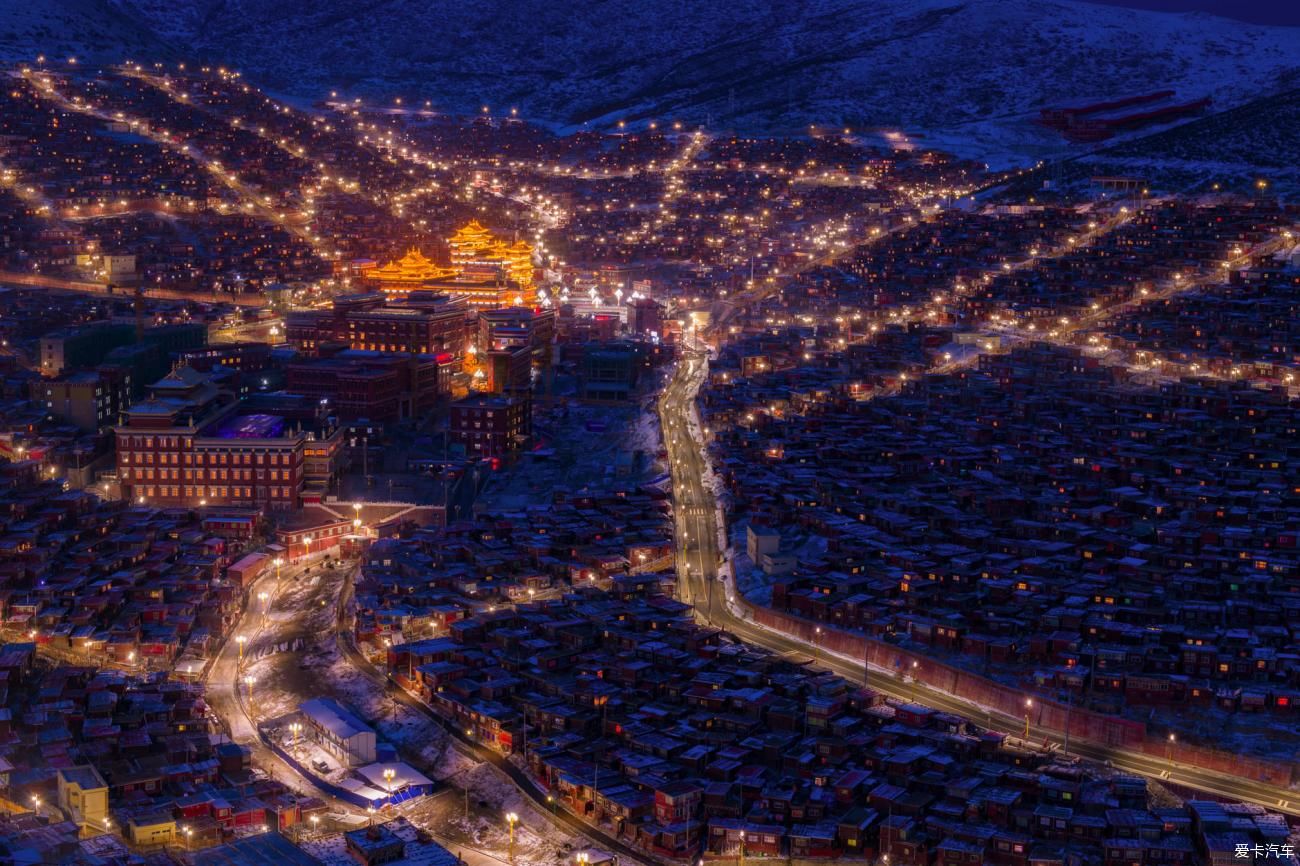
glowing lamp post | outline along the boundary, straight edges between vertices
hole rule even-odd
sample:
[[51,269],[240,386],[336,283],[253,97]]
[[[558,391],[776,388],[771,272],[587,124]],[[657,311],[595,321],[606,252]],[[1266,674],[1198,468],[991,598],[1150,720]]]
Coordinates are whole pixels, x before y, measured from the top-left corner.
[[235,638],[238,648],[238,663],[242,665],[244,654],[244,647],[247,641],[247,637],[243,635],[239,635]]
[[384,768],[382,775],[385,783],[385,787],[389,803],[391,806],[392,797],[393,793],[392,786],[396,774],[394,768]]
[[514,863],[514,849],[515,827],[519,819],[516,813],[511,812],[506,814],[506,820],[508,825],[509,837],[508,853],[510,862]]
[[246,675],[243,680],[247,689],[247,698],[249,706],[249,715],[253,715],[253,687],[256,681],[255,677],[251,675]]
[[1027,742],[1029,738],[1030,722],[1030,710],[1032,709],[1033,703],[1032,699],[1026,697],[1025,704],[1025,717],[1024,738]]
[[289,724],[289,728],[293,736],[293,748],[295,753],[299,752],[299,735],[302,729],[301,723],[295,722]]
[[281,568],[284,561],[282,557],[277,557],[273,560],[273,564],[276,569],[276,578],[279,582],[281,575]]

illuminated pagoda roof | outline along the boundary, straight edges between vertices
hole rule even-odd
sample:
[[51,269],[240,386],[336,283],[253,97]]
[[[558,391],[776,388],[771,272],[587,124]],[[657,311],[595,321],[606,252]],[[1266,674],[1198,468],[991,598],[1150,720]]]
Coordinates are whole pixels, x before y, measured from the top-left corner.
[[410,283],[443,278],[455,274],[457,270],[439,266],[425,256],[415,248],[411,248],[402,258],[374,269],[369,275],[374,279],[384,281]]
[[492,233],[475,219],[456,231],[450,239],[451,244],[478,245],[486,245],[492,242],[493,238]]
[[470,272],[478,273],[486,268],[499,271],[526,289],[533,283],[532,246],[520,239],[512,242],[498,237],[476,220],[472,220],[448,238],[451,249],[451,267],[446,267],[436,264],[413,247],[401,258],[369,270],[365,276],[384,285],[386,292],[407,289],[427,283],[465,276]]

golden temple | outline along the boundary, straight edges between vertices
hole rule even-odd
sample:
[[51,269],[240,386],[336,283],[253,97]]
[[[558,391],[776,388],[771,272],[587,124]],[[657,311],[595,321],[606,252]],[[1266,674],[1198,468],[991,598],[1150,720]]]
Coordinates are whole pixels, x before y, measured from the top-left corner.
[[449,239],[452,266],[462,273],[504,271],[507,278],[515,282],[523,289],[531,288],[533,280],[533,247],[520,239],[512,244],[497,238],[476,220],[472,220]]
[[484,307],[534,303],[535,299],[533,253],[532,246],[521,240],[510,243],[498,238],[475,219],[448,238],[451,266],[440,266],[412,247],[402,258],[369,270],[364,276],[379,283],[381,289],[390,294],[405,294],[414,289],[435,288],[467,295],[471,304]]
[[416,287],[429,280],[444,279],[458,274],[458,269],[438,266],[415,248],[411,248],[401,259],[383,265],[368,272],[367,277],[378,281],[385,286],[402,287]]

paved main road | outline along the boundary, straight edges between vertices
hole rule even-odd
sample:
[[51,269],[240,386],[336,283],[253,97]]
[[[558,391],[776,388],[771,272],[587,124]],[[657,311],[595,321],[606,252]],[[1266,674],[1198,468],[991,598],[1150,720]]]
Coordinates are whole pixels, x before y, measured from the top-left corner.
[[[334,814],[358,819],[365,818],[364,813],[353,805],[330,795],[311,784],[262,742],[250,717],[241,678],[252,658],[277,638],[274,627],[264,627],[262,611],[275,608],[285,594],[293,590],[294,584],[302,580],[309,566],[320,572],[325,555],[318,555],[309,562],[284,567],[279,577],[271,567],[250,589],[248,603],[206,673],[206,698],[213,713],[225,723],[232,741],[245,745],[251,750],[253,765],[297,793],[321,799]],[[314,582],[308,592],[298,598],[306,607],[327,606],[332,600],[330,589],[338,584],[321,579]],[[238,635],[246,637],[245,662],[241,664],[238,644],[233,638]],[[269,604],[262,602],[258,594],[267,591]],[[470,866],[494,866],[485,862],[472,862]]]
[[[742,639],[784,655],[806,658],[847,678],[866,682],[871,688],[890,696],[959,714],[990,729],[1018,737],[1024,735],[1024,719],[1008,717],[920,683],[905,681],[891,673],[866,670],[863,661],[827,654],[795,637],[769,629],[737,615],[723,598],[735,588],[719,579],[720,554],[714,494],[706,481],[707,461],[702,440],[708,436],[694,416],[694,399],[707,374],[707,356],[702,350],[687,349],[660,401],[661,423],[671,464],[678,539],[680,599],[695,605],[697,617]],[[1142,753],[1072,738],[1069,752],[1086,759],[1109,763],[1116,769],[1227,798],[1254,803],[1291,815],[1300,816],[1300,793],[1238,777],[1171,762]],[[1031,724],[1030,741],[1061,744],[1061,733]]]

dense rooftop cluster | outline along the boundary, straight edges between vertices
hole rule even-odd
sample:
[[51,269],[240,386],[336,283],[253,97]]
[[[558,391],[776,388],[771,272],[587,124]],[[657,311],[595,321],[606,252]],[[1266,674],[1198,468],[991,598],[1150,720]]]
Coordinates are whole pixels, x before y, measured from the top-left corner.
[[[730,489],[734,518],[782,535],[781,550],[794,553],[793,573],[773,587],[774,605],[944,654],[970,667],[1111,711],[1151,704],[1291,712],[1300,696],[1300,675],[1289,578],[1300,566],[1294,552],[1300,523],[1293,441],[1300,419],[1286,394],[1208,380],[1172,383],[1155,390],[1128,384],[1124,368],[1106,367],[1074,351],[1041,346],[980,358],[979,371],[923,378],[892,398],[860,403],[842,387],[806,394],[791,411],[764,412],[764,423],[730,425],[706,406],[705,423],[717,429],[718,470]],[[746,392],[749,382],[718,383],[715,390]]]
[[434,708],[481,739],[523,755],[529,769],[564,807],[593,819],[630,843],[657,854],[682,857],[701,845],[710,857],[889,858],[892,863],[1062,863],[1193,862],[1201,856],[1230,856],[1238,844],[1286,844],[1286,822],[1264,810],[1200,802],[1165,807],[1150,801],[1143,780],[1093,771],[1015,748],[958,716],[885,700],[875,693],[692,624],[684,606],[658,594],[656,587],[616,581],[608,593],[578,589],[558,599],[501,610],[458,623],[450,636],[396,645],[389,652],[390,670],[422,693]]
[[520,601],[570,587],[609,587],[615,579],[650,585],[673,581],[671,575],[660,573],[672,567],[674,549],[669,522],[670,504],[665,494],[653,488],[624,488],[614,485],[591,491],[552,492],[550,504],[531,506],[523,510],[486,512],[473,521],[453,524],[442,530],[420,530],[407,539],[376,542],[368,551],[356,589],[359,607],[357,634],[362,640],[398,639],[426,633],[445,633],[445,629],[476,607]]
[[0,130],[6,144],[4,164],[24,174],[25,183],[39,188],[57,215],[109,213],[138,200],[156,198],[178,206],[202,200],[215,192],[205,175],[193,173],[188,159],[133,133],[127,123],[111,127],[87,115],[64,111],[42,98],[33,83],[18,78],[0,98],[3,109]]
[[[45,334],[112,319],[125,320],[134,316],[133,301],[126,297],[104,297],[90,298],[73,294],[52,293],[40,288],[11,287],[0,293],[0,338],[8,342],[4,348],[19,349],[35,358],[40,356],[37,338]],[[229,310],[192,302],[146,299],[142,311],[150,324],[170,324],[188,321],[208,321],[217,324]]]
[[1221,376],[1291,382],[1300,363],[1300,302],[1296,288],[1300,286],[1300,270],[1273,261],[1265,265],[1232,272],[1227,282],[1184,296],[1145,303],[1113,322],[1106,328],[1111,344],[1173,364],[1178,369],[1194,373],[1204,370]]
[[1144,207],[1128,221],[1083,247],[1028,268],[996,276],[981,292],[974,293],[965,303],[963,313],[976,320],[1001,313],[1032,320],[1086,314],[1101,307],[1142,297],[1160,287],[1192,276],[1196,271],[1226,269],[1226,262],[1239,260],[1243,252],[1295,221],[1296,214],[1265,200],[1257,203],[1234,201],[1204,205],[1175,200]]
[[[841,304],[876,311],[929,301],[932,293],[947,286],[954,296],[973,289],[965,284],[978,282],[987,272],[1050,251],[1067,243],[1067,239],[1097,223],[1088,214],[1067,208],[1035,207],[1004,212],[946,212],[927,222],[912,225],[871,245],[860,248],[849,260],[842,281],[827,273],[828,281],[812,288],[813,297],[828,296]],[[820,274],[813,272],[806,276],[814,279]]]
[[[652,159],[635,172],[588,176],[576,172],[542,182],[542,187],[566,198],[573,216],[566,237],[567,258],[579,261],[692,261],[732,268],[746,279],[774,277],[790,272],[796,250],[810,251],[866,233],[866,225],[880,221],[874,214],[898,197],[890,187],[853,172],[873,159],[884,166],[903,160],[855,145],[855,158],[846,166],[817,167],[817,141],[787,141],[779,147],[801,155],[811,167],[788,170],[778,164],[753,164],[708,153],[718,142],[697,135],[667,159]],[[750,274],[750,258],[756,261]]]
[[[196,169],[194,157],[178,149],[163,147],[145,135],[151,122],[168,122],[165,115],[117,120],[105,110],[96,114],[66,109],[40,96],[36,84],[20,80],[8,98],[5,127],[11,138],[3,167],[29,208],[50,221],[60,239],[33,237],[16,250],[9,267],[24,271],[58,271],[76,265],[100,283],[138,279],[154,287],[206,289],[217,283],[251,280],[255,284],[323,275],[323,268],[306,243],[257,213],[240,213],[242,204],[207,173]],[[126,274],[118,272],[104,260],[109,256],[135,256]],[[93,87],[87,87],[88,99],[106,98]],[[234,150],[229,158],[244,160],[249,155]]]
[[292,826],[324,804],[294,794],[282,784],[251,770],[248,748],[216,739],[200,685],[170,680],[164,675],[139,676],[116,670],[38,662],[34,643],[9,643],[0,648],[0,674],[4,675],[3,762],[10,802],[35,805],[36,815],[58,806],[69,819],[48,824],[29,814],[26,822],[10,817],[0,825],[0,839],[10,850],[32,846],[51,863],[89,862],[77,848],[77,838],[115,828],[125,840],[145,848],[186,840],[193,846],[206,846],[234,836]]
[[165,512],[105,501],[90,492],[63,489],[62,481],[39,481],[40,462],[31,459],[4,465],[0,495],[0,599],[6,628],[62,657],[87,663],[92,660],[129,669],[179,670],[183,674],[196,673],[225,635],[241,604],[243,587],[225,578],[225,570],[252,533],[255,524],[248,516],[203,518],[186,511]]

